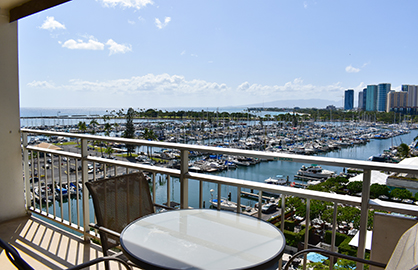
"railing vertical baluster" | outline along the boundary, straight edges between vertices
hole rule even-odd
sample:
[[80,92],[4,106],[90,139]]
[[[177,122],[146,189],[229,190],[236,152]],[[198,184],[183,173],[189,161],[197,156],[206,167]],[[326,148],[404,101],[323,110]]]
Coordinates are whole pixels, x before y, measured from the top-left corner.
[[42,210],[42,200],[41,183],[41,174],[40,157],[40,152],[37,152],[37,164],[38,180],[38,190],[39,206],[40,210]]
[[283,233],[285,226],[285,200],[286,198],[285,194],[281,194],[281,230]]
[[85,241],[89,241],[90,237],[89,230],[90,215],[89,206],[89,195],[85,183],[88,182],[88,161],[87,159],[88,155],[87,144],[87,140],[82,138],[81,142],[81,146],[82,166],[82,187],[83,185],[82,194],[82,199],[83,217],[84,239]]
[[[77,228],[80,229],[80,201],[79,203],[80,196],[79,183],[78,179],[78,175],[77,172],[74,176],[74,183],[76,191],[76,203],[77,211],[76,209],[77,221]],[[75,159],[75,166],[77,166],[77,159]]]
[[221,210],[221,204],[222,200],[221,193],[222,186],[219,182],[217,185],[217,210]]
[[263,192],[260,190],[259,189],[258,200],[258,216],[257,214],[258,219],[261,219],[262,215],[261,208],[262,210],[262,196]]
[[105,162],[103,165],[103,179],[106,179],[107,177],[107,165]]
[[199,181],[199,209],[202,209],[203,207],[203,181]]
[[69,159],[67,158],[66,166],[67,182],[67,191],[68,209],[68,220],[71,225],[72,222],[72,217],[71,204],[72,204],[71,200],[70,183],[70,170]]
[[61,217],[61,221],[64,221],[64,211],[63,206],[62,189],[62,168],[61,164],[62,160],[61,156],[58,156],[58,165],[59,169],[58,171],[59,173],[58,186],[60,198],[60,203]]
[[115,164],[114,169],[114,176],[117,176],[117,167]]
[[[34,155],[32,150],[31,152],[31,179],[32,177],[31,185],[30,187],[32,191],[32,196],[33,198],[32,205],[35,210],[36,203],[36,200],[34,191],[35,181],[35,177],[34,168],[35,170]],[[38,179],[39,181],[39,176]]]
[[63,157],[59,156],[59,185],[58,183],[60,202],[60,207],[61,221],[65,220],[64,219],[63,208],[63,202],[62,185],[62,165],[61,167],[62,158]]
[[48,175],[47,164],[47,155],[48,154],[44,153],[44,179],[45,187],[46,205],[46,210],[47,216],[49,213],[49,198],[48,185],[48,181],[47,173]]
[[27,148],[28,142],[27,133],[23,133],[22,137],[23,143],[23,150],[24,170],[24,180],[25,178],[24,186],[25,190],[26,206],[26,210],[29,210],[31,203],[30,179],[31,177],[29,171],[29,154]]
[[[304,249],[306,249],[308,248],[309,236],[310,216],[310,199],[307,199],[306,204],[306,208],[305,231],[304,245]],[[303,270],[306,270],[307,258],[307,254],[304,255],[303,266]]]
[[189,207],[188,202],[188,179],[186,176],[188,173],[188,165],[189,159],[188,155],[189,151],[187,150],[181,150],[180,156],[181,160],[180,173],[180,205],[181,209],[186,209]]
[[[285,195],[283,194],[281,194],[281,223],[280,228],[282,232],[284,232],[285,224]],[[279,260],[279,270],[281,270],[282,269],[282,265],[283,259],[282,256]]]
[[54,155],[51,155],[52,164],[51,175],[52,197],[53,211],[53,215],[55,219],[56,217],[56,201],[55,181],[54,163]]
[[170,207],[171,203],[171,179],[170,175],[168,175],[166,176],[167,182],[167,206]]
[[129,174],[129,167],[126,167],[126,174]]
[[241,187],[237,187],[237,213],[241,213]]
[[[336,238],[337,220],[337,215],[338,205],[335,201],[334,203],[333,216],[332,232],[331,247],[331,251],[336,252],[336,245],[335,247],[336,242]],[[330,267],[329,265],[330,270],[332,270],[336,259],[338,259],[334,257],[330,257]]]
[[[361,202],[361,213],[360,222],[359,239],[357,255],[358,258],[364,258],[365,250],[365,246],[367,234],[368,211],[369,202],[370,196],[370,188],[371,174],[371,170],[367,169],[369,170],[364,170],[363,179],[362,195]],[[363,264],[357,263],[357,269],[361,269],[360,270],[364,269],[364,268]]]
[[156,175],[157,174],[153,173],[152,181],[152,185],[153,199],[153,203],[156,203]]
[[93,181],[96,181],[96,162],[93,162]]

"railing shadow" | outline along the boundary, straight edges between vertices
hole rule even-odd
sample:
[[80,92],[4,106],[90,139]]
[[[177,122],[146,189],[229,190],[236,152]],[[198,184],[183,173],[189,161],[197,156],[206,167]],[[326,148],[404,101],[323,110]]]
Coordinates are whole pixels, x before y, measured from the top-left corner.
[[[39,218],[34,215],[29,215],[24,217],[5,222],[0,224],[0,238],[14,246],[25,260],[35,269],[65,269],[103,256],[100,246],[90,242],[84,242],[82,237],[57,227],[50,223]],[[2,250],[0,253],[0,265],[2,265],[2,269],[15,269],[13,265],[9,262],[7,257]],[[90,269],[104,269],[104,264],[100,264],[91,267]],[[111,268],[119,269],[117,263],[111,261]]]

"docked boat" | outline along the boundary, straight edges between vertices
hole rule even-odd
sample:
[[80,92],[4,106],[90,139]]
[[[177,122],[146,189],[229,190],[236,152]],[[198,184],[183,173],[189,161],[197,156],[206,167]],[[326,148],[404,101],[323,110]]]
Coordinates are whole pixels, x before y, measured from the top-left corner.
[[287,183],[287,179],[282,175],[276,175],[275,177],[271,177],[265,180],[265,183],[269,184],[278,185],[286,185]]
[[[237,210],[237,203],[230,201],[229,201],[225,198],[221,198],[220,207],[222,210],[235,211]],[[210,201],[213,208],[217,208],[218,206],[218,199],[211,199]]]
[[314,164],[310,165],[312,166],[306,167],[303,164],[300,170],[297,172],[298,176],[300,176],[312,178],[325,179],[330,177],[334,175],[336,173],[333,171],[322,169],[322,167],[318,165]]

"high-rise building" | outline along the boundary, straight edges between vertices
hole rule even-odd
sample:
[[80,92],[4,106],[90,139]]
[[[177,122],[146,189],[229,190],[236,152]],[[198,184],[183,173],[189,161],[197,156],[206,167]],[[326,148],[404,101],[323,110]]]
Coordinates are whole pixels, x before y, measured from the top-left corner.
[[366,110],[366,106],[367,92],[367,88],[364,88],[363,91],[363,103],[362,110],[364,111]]
[[377,100],[377,111],[386,111],[386,107],[387,95],[391,89],[391,84],[387,83],[382,83],[378,85]]
[[350,89],[349,89],[345,91],[344,102],[344,110],[352,110],[354,106],[354,90]]
[[386,112],[394,111],[397,112],[405,112],[407,107],[408,97],[408,92],[404,91],[398,92],[394,91],[390,91],[387,95],[387,101]]
[[376,85],[367,85],[366,105],[366,111],[376,111],[377,109],[377,100],[378,86]]
[[363,106],[363,93],[364,95],[363,91],[360,91],[358,94],[358,110],[362,110]]
[[410,109],[417,108],[418,106],[418,86],[416,85],[402,85],[402,91],[406,91],[408,94],[408,98],[407,107],[412,108]]

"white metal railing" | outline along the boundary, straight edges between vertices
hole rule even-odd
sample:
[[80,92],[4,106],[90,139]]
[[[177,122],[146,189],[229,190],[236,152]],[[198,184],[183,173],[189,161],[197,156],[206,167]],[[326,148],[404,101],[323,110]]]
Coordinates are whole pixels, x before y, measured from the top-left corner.
[[[332,249],[335,250],[337,205],[341,204],[361,207],[361,211],[358,252],[356,256],[364,258],[368,213],[370,207],[377,210],[392,211],[409,215],[418,216],[418,206],[370,199],[371,170],[409,173],[418,175],[418,168],[404,165],[312,156],[234,149],[142,140],[47,131],[22,129],[24,172],[25,178],[26,202],[28,210],[38,213],[59,222],[64,225],[83,233],[86,239],[90,238],[89,225],[90,214],[89,203],[89,196],[85,184],[89,179],[89,164],[93,164],[93,173],[90,178],[94,180],[98,177],[96,173],[96,163],[101,164],[103,168],[102,178],[111,174],[107,166],[114,166],[113,174],[117,174],[118,168],[124,168],[119,173],[124,173],[134,170],[140,170],[152,173],[153,187],[153,200],[156,201],[155,190],[157,174],[165,175],[167,180],[167,203],[170,202],[171,185],[170,180],[172,176],[180,179],[180,208],[189,208],[189,179],[199,180],[199,207],[202,208],[202,191],[204,182],[216,183],[218,187],[218,201],[221,201],[221,189],[223,185],[237,187],[237,204],[240,205],[241,197],[241,190],[245,188],[259,191],[259,204],[261,206],[262,192],[281,194],[282,201],[281,210],[281,229],[284,230],[285,200],[286,196],[294,196],[306,199],[306,228],[309,228],[310,200],[318,200],[332,202],[334,206],[332,230]],[[227,154],[290,162],[311,163],[341,167],[357,168],[364,170],[362,197],[334,194],[282,186],[277,186],[256,182],[192,172],[188,171],[189,158],[188,151],[194,151],[221,154]],[[151,166],[89,155],[88,141],[103,141],[129,144],[139,146],[147,146],[180,150],[181,169],[174,169],[156,166]],[[79,153],[46,149],[28,145],[28,134],[51,136],[71,137],[81,140]],[[76,198],[81,197],[81,206],[77,198],[75,210],[69,202],[67,210],[62,208],[65,198],[70,202],[71,196],[69,190],[64,194],[63,183],[69,187],[71,182],[76,183]],[[48,192],[47,185],[52,183],[51,200],[45,199],[46,212],[42,210],[42,198],[39,199],[41,207],[36,207],[35,200],[35,189],[37,189],[40,197],[43,186]],[[48,174],[46,153],[51,155],[51,166],[58,162],[59,172],[57,176],[53,167],[50,174]],[[74,160],[75,168],[74,174],[71,174],[70,159]],[[67,178],[63,179],[61,166],[66,166]],[[305,232],[305,249],[308,244],[309,230]],[[64,210],[68,212],[69,220],[63,220]],[[76,212],[76,220],[72,220],[71,215],[72,210]],[[37,171],[39,180],[35,184],[35,168]],[[78,173],[78,164],[81,164],[81,178]],[[60,215],[57,214],[56,201],[58,201]],[[258,207],[258,217],[261,218],[261,207]],[[39,176],[41,172],[45,173],[43,179]],[[40,153],[45,153],[42,160]],[[81,182],[81,190],[77,187]],[[51,202],[53,210],[49,210]],[[238,206],[236,211],[242,210]],[[28,166],[31,161],[33,166]],[[60,188],[55,188],[57,183]],[[37,153],[37,159],[33,153]],[[36,164],[32,163],[36,160]]]

